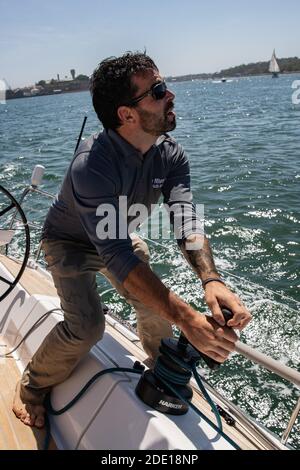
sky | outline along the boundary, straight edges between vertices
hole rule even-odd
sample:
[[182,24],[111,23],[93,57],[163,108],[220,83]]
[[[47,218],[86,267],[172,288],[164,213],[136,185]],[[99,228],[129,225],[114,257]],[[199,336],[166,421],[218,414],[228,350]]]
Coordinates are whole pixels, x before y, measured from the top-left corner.
[[277,57],[300,56],[300,0],[150,0],[51,0],[47,2],[39,0],[0,0],[0,79],[5,79],[12,88],[33,84],[39,80],[70,76],[70,69],[75,68],[76,74],[90,75],[101,60],[107,57],[120,55],[127,51],[146,50],[159,67],[161,73],[166,76],[175,76],[193,73],[207,73],[246,63],[269,60],[275,47]]

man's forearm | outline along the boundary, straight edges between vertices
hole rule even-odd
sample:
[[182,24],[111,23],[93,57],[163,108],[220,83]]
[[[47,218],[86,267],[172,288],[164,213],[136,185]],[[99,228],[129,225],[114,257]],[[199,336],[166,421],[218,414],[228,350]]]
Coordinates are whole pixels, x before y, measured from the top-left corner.
[[158,315],[172,323],[176,324],[184,334],[189,342],[197,349],[217,361],[222,363],[228,356],[229,352],[234,351],[234,343],[237,339],[236,334],[228,328],[223,328],[213,319],[200,314],[171,291],[161,282],[146,263],[139,263],[135,268],[131,270],[123,283],[123,287],[134,297],[150,310],[154,315]]
[[148,265],[144,263],[139,263],[129,274],[123,283],[124,288],[141,303],[153,311],[153,313],[157,314],[179,327],[190,318],[194,317],[196,312],[187,304],[174,293],[168,289],[152,271]]
[[[188,262],[192,267],[197,274],[202,280],[206,279],[210,277],[220,277],[215,265],[211,248],[208,239],[204,236],[196,234],[192,236],[185,242],[181,246],[181,250],[184,256]],[[195,247],[198,243],[201,248],[193,249],[188,249],[188,247],[192,243]]]

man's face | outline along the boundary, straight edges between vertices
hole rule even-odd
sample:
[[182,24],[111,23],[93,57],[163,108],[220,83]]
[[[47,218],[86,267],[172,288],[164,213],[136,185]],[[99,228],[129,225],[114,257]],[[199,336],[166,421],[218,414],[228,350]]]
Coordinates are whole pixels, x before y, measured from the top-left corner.
[[[174,100],[175,96],[171,91],[167,90],[165,97],[159,100],[155,99],[152,95],[149,95],[144,98],[135,105],[135,109],[139,116],[140,125],[142,130],[147,133],[154,136],[159,136],[166,132],[174,130],[176,126],[176,115],[172,110],[174,106]],[[150,70],[142,75],[136,75],[132,78],[132,82],[138,87],[135,97],[137,97],[149,90],[153,84],[161,82],[163,80],[158,71],[154,70]]]

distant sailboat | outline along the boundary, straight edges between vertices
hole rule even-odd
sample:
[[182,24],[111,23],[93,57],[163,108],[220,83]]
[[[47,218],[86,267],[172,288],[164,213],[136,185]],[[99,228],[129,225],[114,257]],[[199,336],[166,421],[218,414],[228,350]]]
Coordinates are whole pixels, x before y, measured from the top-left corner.
[[273,78],[278,78],[278,74],[280,73],[280,69],[278,64],[277,61],[275,53],[275,49],[274,49],[269,66],[269,72],[272,73]]

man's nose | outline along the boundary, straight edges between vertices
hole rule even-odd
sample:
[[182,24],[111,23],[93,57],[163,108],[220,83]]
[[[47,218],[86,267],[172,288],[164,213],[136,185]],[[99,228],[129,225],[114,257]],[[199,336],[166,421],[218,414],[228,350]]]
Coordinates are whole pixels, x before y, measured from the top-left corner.
[[175,97],[175,95],[171,90],[167,89],[167,95],[166,95],[169,101],[171,99],[172,101]]

